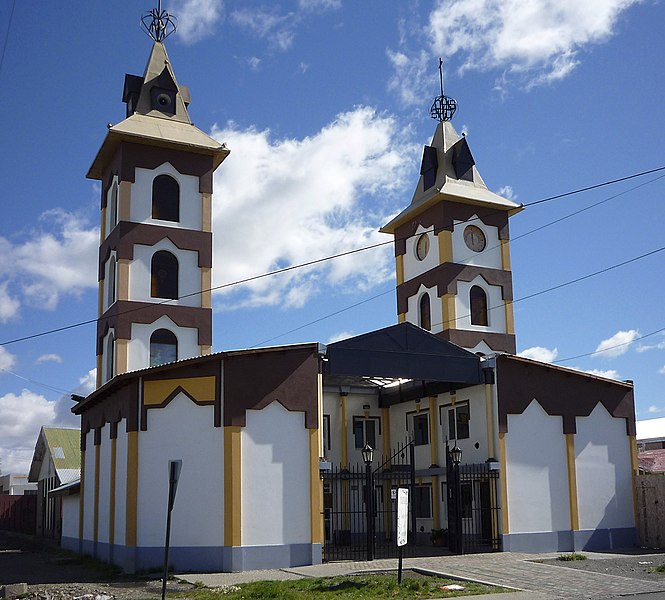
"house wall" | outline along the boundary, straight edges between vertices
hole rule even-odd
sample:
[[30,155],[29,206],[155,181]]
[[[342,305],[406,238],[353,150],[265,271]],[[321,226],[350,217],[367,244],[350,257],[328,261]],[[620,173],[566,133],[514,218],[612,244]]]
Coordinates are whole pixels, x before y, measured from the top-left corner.
[[62,497],[62,531],[61,546],[66,549],[74,551],[78,550],[78,530],[80,498],[78,494]]
[[83,513],[82,531],[83,535],[83,543],[82,552],[90,554],[95,554],[94,541],[94,518],[95,496],[95,474],[96,470],[95,459],[94,431],[90,430],[85,436],[85,445],[86,449],[85,458],[85,464],[83,478],[84,483],[82,493],[83,502],[84,506]]

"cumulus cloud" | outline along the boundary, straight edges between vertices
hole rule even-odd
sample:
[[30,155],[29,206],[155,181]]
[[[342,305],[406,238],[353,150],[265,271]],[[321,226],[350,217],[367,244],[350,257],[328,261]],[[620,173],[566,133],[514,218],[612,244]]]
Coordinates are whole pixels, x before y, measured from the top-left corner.
[[636,330],[630,330],[626,331],[619,331],[611,337],[600,342],[595,351],[594,356],[613,357],[621,356],[627,352],[632,342],[641,334]]
[[610,369],[608,370],[590,369],[592,370],[583,370],[583,372],[600,377],[617,380],[622,379],[618,371]]
[[[90,225],[87,221],[73,214],[60,209],[53,209],[41,214],[39,221],[41,227],[30,231],[21,240],[10,242],[7,238],[0,238],[0,320],[7,320],[17,314],[19,301],[36,307],[54,310],[63,295],[78,295],[85,290],[97,287],[96,259],[99,241],[98,227]],[[16,291],[11,298],[7,292],[10,285]]]
[[34,363],[39,364],[45,362],[51,362],[62,363],[63,361],[62,357],[58,354],[50,353],[51,354],[46,354],[39,356]]
[[[80,427],[80,418],[72,413],[71,409],[73,405],[71,394],[65,394],[56,403],[56,420],[59,426],[70,427]],[[93,392],[96,388],[96,369],[94,368],[79,378],[79,384],[71,393],[76,394],[84,397]]]
[[341,8],[342,4],[341,0],[298,0],[298,7],[302,10],[314,12],[321,12],[331,10],[336,10]]
[[172,0],[170,6],[170,10],[177,18],[177,34],[186,44],[192,44],[200,40],[213,34],[217,25],[222,21],[224,13],[223,8],[223,0]]
[[16,356],[10,353],[4,346],[0,346],[0,371],[9,370],[13,369],[13,368],[16,363]]
[[640,344],[634,349],[639,353],[641,353],[656,349],[665,349],[665,340],[654,344]]
[[524,350],[518,353],[519,356],[541,362],[550,363],[556,359],[558,355],[558,348],[550,349],[544,347],[536,346]]
[[[404,141],[394,119],[366,107],[360,107],[337,116],[335,121],[305,139],[274,139],[269,130],[239,129],[234,123],[212,131],[214,137],[228,143],[232,153],[215,175],[214,227],[217,234],[214,238],[215,255],[213,281],[215,286],[369,245],[390,240],[389,236],[377,233],[378,227],[386,222],[400,201],[399,194],[407,183],[409,157],[416,160],[417,148]],[[394,269],[391,247],[387,245],[304,268],[215,292],[219,296],[225,294],[224,305],[262,305],[301,306],[328,283],[337,290],[368,289],[393,277]],[[371,198],[371,208],[362,202]]]
[[515,201],[517,199],[517,195],[514,192],[512,186],[507,185],[501,187],[497,190],[497,194],[507,199]]
[[25,389],[18,395],[10,393],[0,397],[0,459],[2,463],[2,472],[7,473],[27,473],[37,437],[41,426],[51,426],[55,420],[55,403],[49,401],[44,397]]
[[652,405],[648,407],[647,412],[651,414],[653,414],[660,413],[665,411],[665,408],[660,407],[653,405]]
[[276,7],[266,8],[254,8],[241,9],[233,11],[230,16],[234,24],[261,39],[265,39],[273,46],[285,51],[291,47],[295,34],[295,29],[299,21],[298,14],[291,12],[281,15]]
[[336,342],[350,338],[355,336],[357,334],[347,331],[341,331],[341,332],[334,334],[328,339],[327,344],[332,344]]
[[665,366],[664,366],[660,368],[658,372],[661,374],[665,374]]

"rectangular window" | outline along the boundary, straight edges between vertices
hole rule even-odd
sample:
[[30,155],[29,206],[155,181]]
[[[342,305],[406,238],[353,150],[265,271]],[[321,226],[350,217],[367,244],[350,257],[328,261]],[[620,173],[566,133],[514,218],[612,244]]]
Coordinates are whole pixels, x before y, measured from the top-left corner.
[[355,448],[362,449],[365,444],[369,444],[373,449],[377,450],[377,434],[381,434],[380,427],[380,417],[370,417],[366,418],[360,417],[353,417],[353,426],[354,444]]
[[470,437],[470,431],[469,427],[470,417],[470,407],[468,401],[466,403],[447,408],[447,436],[448,440],[467,439]]
[[413,431],[414,441],[416,446],[429,444],[429,424],[428,413],[416,414],[413,418]]
[[324,451],[330,451],[331,447],[330,432],[330,414],[323,414],[323,430],[322,434],[323,440],[322,438],[323,447]]
[[431,518],[432,514],[431,499],[431,485],[424,485],[422,486],[415,486],[414,491],[413,508],[416,518]]
[[473,497],[473,493],[472,484],[467,483],[460,486],[461,496],[462,518],[472,518]]

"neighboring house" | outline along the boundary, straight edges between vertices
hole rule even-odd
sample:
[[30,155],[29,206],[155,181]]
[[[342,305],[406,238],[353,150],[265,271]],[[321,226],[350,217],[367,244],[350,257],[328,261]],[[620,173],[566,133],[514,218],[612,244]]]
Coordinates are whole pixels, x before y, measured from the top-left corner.
[[[231,571],[313,564],[363,543],[366,538],[385,541],[394,552],[394,488],[403,485],[411,489],[410,539],[427,544],[431,529],[455,530],[453,549],[458,550],[563,551],[616,548],[635,544],[634,478],[637,471],[633,385],[516,357],[508,219],[523,207],[488,190],[479,173],[466,138],[457,133],[443,112],[431,143],[424,150],[420,177],[410,205],[381,229],[395,239],[398,324],[325,346],[316,343],[212,353],[212,174],[230,151],[195,127],[189,117],[190,90],[178,84],[159,35],[165,24],[155,23],[153,48],[144,76],[125,75],[126,119],[110,127],[87,176],[101,182],[101,241],[99,255],[99,317],[96,341],[98,388],[71,409],[81,418],[79,511],[74,510],[77,484],[58,480],[54,498],[64,498],[63,546],[115,563],[130,571],[156,568],[162,564],[170,460],[183,460],[173,515],[170,561],[178,570]],[[366,444],[377,450],[366,488],[360,451]],[[32,465],[37,479],[49,447],[44,431],[40,459]],[[462,451],[461,465],[454,469],[448,451],[454,445]],[[435,106],[452,106],[438,97]]]
[[28,481],[28,475],[7,474],[7,475],[0,476],[0,495],[32,495],[37,493],[37,484]]
[[639,474],[658,473],[665,473],[665,449],[658,449],[654,450],[645,450],[638,453]]
[[80,450],[80,430],[65,428],[52,428],[42,427],[37,440],[28,478],[30,482],[36,482],[38,499],[37,505],[36,530],[37,534],[48,538],[60,539],[62,531],[62,503],[59,497],[50,496],[51,491],[61,486],[75,481],[80,478],[81,457]]
[[652,419],[637,421],[636,426],[638,451],[665,449],[665,418]]

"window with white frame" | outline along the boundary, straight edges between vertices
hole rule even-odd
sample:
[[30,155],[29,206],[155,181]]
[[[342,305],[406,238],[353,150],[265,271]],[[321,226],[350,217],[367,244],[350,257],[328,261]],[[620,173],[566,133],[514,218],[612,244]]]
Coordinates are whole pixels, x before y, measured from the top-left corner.
[[353,426],[354,444],[355,448],[362,449],[367,444],[375,450],[377,447],[377,436],[381,434],[380,427],[380,417],[365,417],[353,416]]
[[443,436],[449,440],[468,439],[470,436],[469,426],[470,422],[470,407],[468,401],[451,405],[441,406],[441,422],[446,424],[446,429]]
[[416,446],[425,445],[429,444],[429,410],[407,413],[407,430],[413,439]]
[[330,414],[323,414],[323,426],[322,437],[323,437],[322,441],[323,445],[324,453],[331,450],[330,427]]

